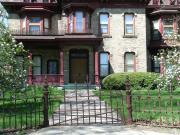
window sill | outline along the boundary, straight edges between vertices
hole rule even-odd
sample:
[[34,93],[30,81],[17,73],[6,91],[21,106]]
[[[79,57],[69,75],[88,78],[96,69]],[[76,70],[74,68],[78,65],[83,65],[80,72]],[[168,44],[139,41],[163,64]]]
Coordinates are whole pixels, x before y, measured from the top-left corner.
[[123,38],[137,38],[137,35],[124,35]]
[[108,34],[102,34],[101,36],[104,38],[112,38],[112,36]]

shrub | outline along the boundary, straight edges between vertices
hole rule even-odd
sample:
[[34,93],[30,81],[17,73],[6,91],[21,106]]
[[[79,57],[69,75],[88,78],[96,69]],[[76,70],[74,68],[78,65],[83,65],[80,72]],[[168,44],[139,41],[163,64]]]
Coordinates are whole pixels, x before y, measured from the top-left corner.
[[156,87],[156,85],[154,81],[158,78],[159,74],[147,72],[148,73],[142,72],[137,72],[133,73],[120,73],[112,74],[108,76],[102,80],[102,84],[103,88],[108,89],[121,90],[125,90],[125,84],[127,77],[129,77],[131,88],[132,89],[136,89],[136,90],[150,87],[151,89],[155,89]]

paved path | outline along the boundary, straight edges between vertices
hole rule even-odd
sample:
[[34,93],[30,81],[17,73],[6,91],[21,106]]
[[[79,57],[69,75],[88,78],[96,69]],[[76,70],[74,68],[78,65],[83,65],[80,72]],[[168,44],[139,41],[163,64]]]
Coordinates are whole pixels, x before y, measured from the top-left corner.
[[66,96],[64,103],[61,104],[59,109],[58,107],[57,109],[53,115],[54,116],[49,119],[50,125],[60,125],[58,124],[65,125],[70,125],[89,124],[99,124],[97,123],[106,124],[121,124],[121,119],[120,119],[118,114],[104,102],[99,100],[99,97],[95,96],[92,90],[79,90],[75,91],[66,91],[65,98]]
[[168,129],[160,128],[156,128],[138,127],[132,127],[114,126],[64,126],[60,127],[60,126],[58,127],[52,127],[44,129],[42,129],[36,132],[29,134],[30,135],[180,135],[180,130]]

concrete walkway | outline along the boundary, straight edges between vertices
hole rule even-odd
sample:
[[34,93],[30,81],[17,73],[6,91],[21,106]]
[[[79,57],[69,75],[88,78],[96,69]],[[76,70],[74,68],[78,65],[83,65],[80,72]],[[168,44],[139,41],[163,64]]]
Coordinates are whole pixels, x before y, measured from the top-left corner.
[[157,128],[145,127],[133,127],[115,126],[63,126],[61,127],[51,127],[39,130],[39,131],[29,134],[30,135],[180,135],[180,130],[174,129]]
[[73,125],[86,124],[84,125],[91,124],[99,124],[97,123],[106,124],[117,124],[122,125],[121,119],[117,111],[115,111],[103,101],[100,101],[99,97],[95,96],[92,90],[74,90],[70,91],[66,91],[65,97],[64,101],[65,100],[53,114],[53,115],[49,120],[50,125]]

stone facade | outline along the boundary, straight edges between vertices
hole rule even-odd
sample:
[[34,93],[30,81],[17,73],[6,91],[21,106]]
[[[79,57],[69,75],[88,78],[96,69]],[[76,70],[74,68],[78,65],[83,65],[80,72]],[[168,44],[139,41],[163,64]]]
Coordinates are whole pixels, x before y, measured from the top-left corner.
[[[96,34],[98,33],[98,17],[100,12],[108,12],[110,15],[110,33],[109,37],[105,38],[104,39],[102,44],[100,48],[99,46],[99,51],[106,51],[110,53],[110,57],[111,73],[124,72],[124,56],[125,52],[135,52],[136,56],[136,71],[139,72],[146,72],[147,70],[147,47],[146,26],[146,18],[145,9],[142,8],[138,9],[131,8],[127,9],[120,8],[118,9],[98,9],[93,13],[92,20],[92,25],[93,29]],[[132,38],[125,38],[124,35],[124,14],[126,13],[134,13],[135,15],[135,36]]]
[[18,14],[9,14],[8,19],[8,23],[9,29],[13,31],[16,30],[18,31],[20,28],[20,18]]
[[[136,72],[146,72],[151,69],[147,67],[150,65],[150,60],[148,57],[147,46],[150,41],[149,35],[150,36],[149,32],[150,30],[149,25],[149,21],[146,17],[146,8],[98,8],[94,10],[91,16],[91,27],[93,34],[99,37],[99,14],[104,12],[109,13],[110,23],[110,31],[109,35],[103,35],[103,39],[101,43],[98,48],[98,52],[106,51],[110,53],[110,73],[125,72],[124,60],[124,56],[126,52],[134,52],[136,59]],[[95,70],[94,62],[95,64],[94,56],[94,52],[95,46],[87,46],[86,44],[79,42],[77,46],[72,44],[67,46],[62,43],[64,42],[54,42],[51,44],[57,44],[56,49],[49,49],[45,48],[39,49],[31,49],[34,56],[35,55],[41,55],[43,59],[42,60],[42,73],[45,74],[47,73],[47,61],[50,59],[59,60],[59,51],[60,47],[64,53],[64,80],[65,84],[69,83],[69,53],[71,49],[87,49],[89,52],[89,75],[90,81],[94,83]],[[69,15],[62,13],[62,15],[58,14],[54,14],[51,18],[51,31],[56,34],[56,36],[63,34],[67,31],[68,20],[67,16]],[[131,37],[126,37],[124,34],[124,13],[133,13],[135,17],[135,34]],[[16,14],[10,14],[9,19],[9,28],[12,29],[16,28],[20,28],[20,17]],[[39,43],[33,42],[34,45]]]

